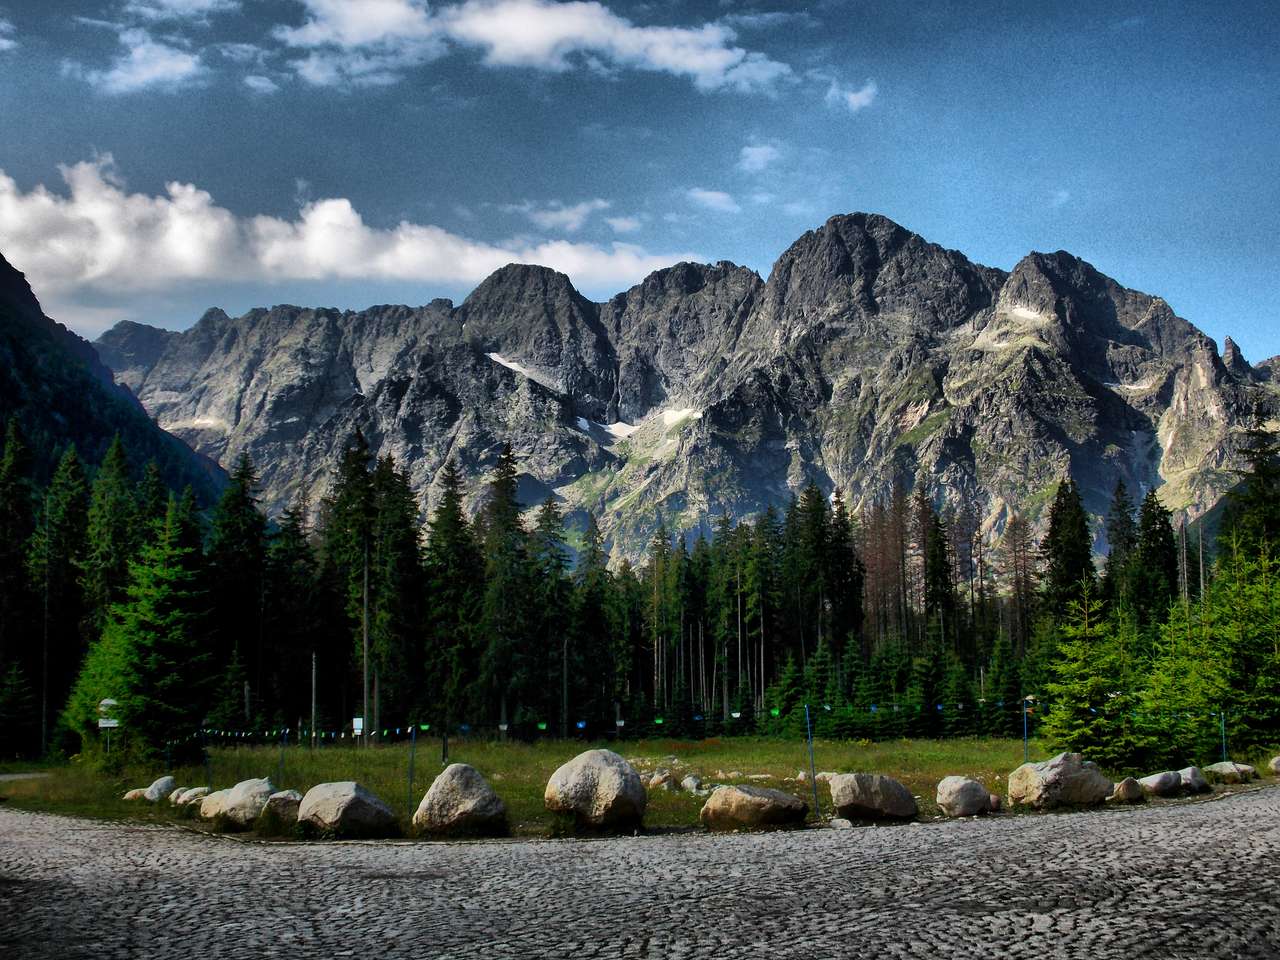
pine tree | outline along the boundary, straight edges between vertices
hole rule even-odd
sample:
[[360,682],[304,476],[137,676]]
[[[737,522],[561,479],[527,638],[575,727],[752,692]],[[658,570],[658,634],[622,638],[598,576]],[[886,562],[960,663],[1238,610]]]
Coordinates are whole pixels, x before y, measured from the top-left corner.
[[122,601],[129,578],[129,562],[136,554],[141,542],[136,504],[127,456],[119,435],[113,439],[93,482],[88,513],[87,544],[82,580],[86,608],[85,631],[86,640],[96,639],[106,621],[111,605]]

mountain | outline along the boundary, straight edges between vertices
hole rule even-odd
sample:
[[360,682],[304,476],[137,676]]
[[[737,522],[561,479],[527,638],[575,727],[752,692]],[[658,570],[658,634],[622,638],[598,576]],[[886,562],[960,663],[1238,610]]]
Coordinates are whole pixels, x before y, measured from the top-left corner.
[[1088,510],[1103,515],[1119,476],[1139,495],[1156,486],[1169,507],[1198,517],[1235,482],[1236,446],[1244,426],[1277,416],[1278,391],[1229,344],[1227,354],[1159,298],[1125,288],[1067,252],[1029,254],[1008,273],[974,263],[876,214],[836,216],[794,242],[765,279],[733,263],[676,264],[601,304],[583,298],[564,275],[539,266],[509,265],[487,278],[459,307],[440,299],[423,307],[381,306],[358,312],[278,306],[234,318],[212,309],[183,334],[121,324],[97,341],[98,353],[162,425],[223,464],[247,451],[262,471],[266,505],[275,512],[300,493],[322,496],[338,452],[356,427],[363,429],[374,449],[396,456],[428,503],[444,460],[452,457],[477,484],[505,440],[523,464],[522,493],[530,503],[553,492],[569,511],[596,510],[617,554],[639,554],[661,516],[670,530],[707,529],[719,513],[747,517],[787,498],[810,479],[860,505],[903,485],[923,484],[938,500],[975,505],[989,534],[998,533],[1014,509],[1038,518],[1064,475],[1079,482]]
[[32,451],[36,475],[43,480],[51,474],[58,456],[68,443],[74,443],[87,462],[98,463],[116,433],[120,435],[137,467],[154,458],[170,486],[178,490],[190,484],[203,502],[211,502],[226,479],[221,468],[157,426],[131,392],[117,385],[92,345],[47,317],[22,273],[0,255],[0,425],[15,415]]

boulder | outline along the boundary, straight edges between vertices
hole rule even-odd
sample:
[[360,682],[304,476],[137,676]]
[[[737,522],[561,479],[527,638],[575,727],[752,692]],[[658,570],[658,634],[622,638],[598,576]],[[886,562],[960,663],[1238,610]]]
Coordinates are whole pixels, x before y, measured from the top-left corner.
[[852,820],[910,820],[917,816],[918,808],[913,795],[899,781],[884,775],[860,773],[834,775],[828,780],[834,807],[841,818]]
[[464,833],[501,834],[507,831],[507,815],[505,805],[475,768],[463,763],[453,763],[438,775],[424,796],[413,817],[413,826],[418,832],[434,834]]
[[185,787],[177,787],[169,793],[167,797],[169,803],[176,805],[180,802],[181,795],[189,788]]
[[808,805],[794,796],[775,789],[744,785],[740,786],[722,786],[714,790],[700,812],[700,822],[710,830],[717,831],[741,829],[755,829],[803,824],[808,811]]
[[146,800],[146,788],[136,788],[128,791],[121,798],[126,801]]
[[176,802],[180,805],[186,806],[196,801],[202,800],[212,792],[208,786],[199,786],[184,790]]
[[229,788],[208,793],[200,799],[199,816],[203,819],[213,819],[221,815],[223,811],[223,805],[230,792]]
[[829,821],[830,828],[840,830],[845,830],[852,829],[854,825],[851,821],[843,818],[834,818]]
[[1109,802],[1120,803],[1139,803],[1146,797],[1143,788],[1139,781],[1132,777],[1127,777],[1116,784],[1112,793],[1108,798]]
[[666,770],[661,770],[654,773],[650,778],[648,784],[648,789],[665,789],[669,790],[674,789],[674,782],[672,778],[672,774]]
[[343,781],[318,784],[311,788],[301,800],[298,811],[298,822],[319,831],[342,837],[360,837],[371,838],[393,836],[396,832],[396,822],[394,814],[386,804],[360,784],[352,781]]
[[1194,765],[1178,771],[1184,791],[1189,794],[1206,793],[1212,789],[1200,769]]
[[1183,783],[1179,772],[1165,771],[1139,779],[1138,782],[1144,795],[1162,798],[1176,797],[1182,793]]
[[1003,802],[1001,796],[995,793],[990,793],[988,801],[988,813],[998,813],[1002,810]]
[[1113,783],[1101,773],[1096,764],[1085,760],[1077,753],[1062,753],[1048,760],[1037,763],[1025,763],[1010,774],[1008,780],[1008,793],[1011,806],[1024,805],[1043,810],[1061,807],[1084,806],[1102,803],[1113,791]]
[[645,789],[634,769],[621,757],[609,750],[597,749],[582,753],[557,769],[549,780],[544,793],[544,804],[551,812],[572,813],[579,824],[594,827],[629,828],[638,827],[642,820],[647,800]]
[[968,817],[988,812],[990,808],[991,793],[979,782],[969,778],[958,776],[948,776],[938,783],[936,791],[936,803],[947,817]]
[[229,790],[222,806],[222,813],[230,825],[241,828],[248,828],[258,819],[271,796],[278,791],[268,778],[256,778],[239,782]]
[[168,796],[176,788],[176,783],[173,777],[166,775],[155,780],[145,791],[145,799],[153,803],[158,802]]
[[680,785],[683,790],[693,793],[696,793],[702,789],[703,783],[700,777],[690,774],[685,776]]
[[1280,756],[1278,756],[1269,761],[1268,768],[1273,776],[1280,776]]
[[1237,784],[1250,781],[1258,777],[1256,769],[1249,765],[1236,763],[1228,761],[1223,761],[1204,767],[1204,773],[1211,776],[1217,781],[1228,784]]
[[267,799],[259,818],[259,827],[268,833],[277,829],[290,827],[296,823],[302,796],[296,789],[273,792]]

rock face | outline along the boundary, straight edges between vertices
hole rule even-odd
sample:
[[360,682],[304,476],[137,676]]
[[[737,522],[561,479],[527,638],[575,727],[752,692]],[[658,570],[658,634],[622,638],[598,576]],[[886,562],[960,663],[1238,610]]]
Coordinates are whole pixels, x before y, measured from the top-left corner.
[[1181,795],[1183,788],[1182,778],[1178,772],[1170,771],[1166,771],[1141,778],[1138,782],[1145,796],[1164,798],[1174,797]]
[[936,794],[936,803],[945,815],[951,817],[969,817],[990,811],[991,794],[981,783],[972,779],[958,776],[948,776],[938,783]]
[[172,793],[176,786],[175,778],[166,775],[155,780],[145,791],[145,799],[153,803],[157,803]]
[[342,837],[355,838],[371,838],[392,836],[396,829],[395,815],[386,804],[357,782],[345,781],[318,784],[310,789],[301,800],[297,815],[298,822],[316,830]]
[[741,786],[721,786],[714,790],[700,812],[700,822],[710,830],[717,831],[744,829],[756,829],[803,824],[808,811],[807,804],[795,797],[780,790],[745,785]]
[[648,797],[640,777],[624,759],[612,751],[597,749],[582,753],[557,769],[549,780],[544,793],[545,807],[552,812],[572,813],[579,825],[627,829],[641,824]]
[[1015,806],[1023,805],[1041,809],[1051,809],[1059,807],[1086,806],[1101,803],[1113,792],[1113,783],[1105,777],[1093,762],[1084,761],[1078,753],[1062,753],[1046,761],[1022,765],[1008,776],[1008,791],[1010,803]]
[[1116,803],[1139,803],[1146,797],[1143,788],[1139,781],[1132,777],[1127,777],[1115,784],[1114,790],[1107,800]]
[[905,786],[891,777],[875,774],[856,773],[834,775],[828,781],[834,807],[841,818],[852,820],[910,820],[918,815],[918,806],[913,796]]
[[782,253],[767,280],[731,263],[674,265],[601,304],[583,299],[562,273],[514,264],[494,272],[459,307],[440,299],[422,307],[382,306],[359,312],[279,306],[232,317],[213,309],[180,335],[123,323],[97,341],[98,352],[161,425],[225,466],[247,453],[261,470],[265,508],[276,514],[301,492],[317,503],[327,491],[340,451],[358,426],[378,455],[391,455],[409,472],[414,492],[434,507],[441,468],[450,455],[468,479],[472,505],[504,441],[521,464],[521,497],[532,506],[554,492],[568,512],[594,510],[615,557],[640,555],[660,516],[669,528],[696,532],[721,513],[750,518],[813,478],[826,494],[839,487],[853,508],[928,475],[938,497],[977,505],[985,534],[996,537],[1016,506],[1038,525],[1054,484],[1070,473],[1094,516],[1105,514],[1118,475],[1133,489],[1160,488],[1165,505],[1199,517],[1232,485],[1244,425],[1280,411],[1280,384],[1210,340],[1157,297],[1126,289],[1067,252],[1029,254],[1008,273],[976,264],[877,215],[836,216]]
[[222,805],[222,814],[230,824],[240,828],[248,828],[258,819],[271,796],[278,791],[268,778],[243,780],[230,789]]
[[1197,766],[1191,766],[1178,771],[1184,791],[1190,794],[1208,793],[1212,789],[1202,771]]
[[464,833],[502,834],[507,830],[507,817],[505,805],[477,770],[468,764],[454,763],[441,772],[424,796],[413,817],[413,826],[418,832],[433,834]]
[[1230,784],[1238,784],[1250,781],[1257,778],[1257,772],[1255,768],[1249,765],[1236,763],[1228,761],[1223,761],[1205,767],[1203,772],[1211,776],[1219,782]]

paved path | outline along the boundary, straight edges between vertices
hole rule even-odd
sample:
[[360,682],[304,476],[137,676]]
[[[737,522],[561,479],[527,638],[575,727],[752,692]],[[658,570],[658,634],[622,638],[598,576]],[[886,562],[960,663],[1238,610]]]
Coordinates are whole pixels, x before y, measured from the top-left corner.
[[786,834],[657,836],[609,840],[469,843],[261,844],[195,835],[170,828],[93,822],[0,809],[0,957],[27,960],[43,958],[270,957],[746,957],[760,958],[901,957],[1280,957],[1280,788],[1269,788],[1203,802],[1133,809],[851,830],[811,830]]

